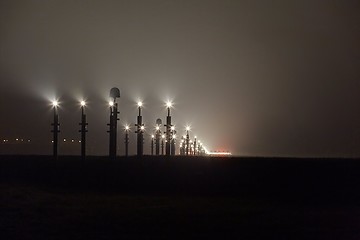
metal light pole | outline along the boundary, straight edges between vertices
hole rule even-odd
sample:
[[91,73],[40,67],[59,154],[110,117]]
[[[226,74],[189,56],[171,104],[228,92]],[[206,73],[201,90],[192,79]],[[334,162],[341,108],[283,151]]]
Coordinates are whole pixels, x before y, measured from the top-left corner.
[[154,155],[154,135],[152,135],[151,138],[151,155]]
[[82,127],[81,128],[79,131],[81,134],[81,156],[83,160],[85,159],[86,155],[86,132],[88,132],[87,127],[88,123],[86,122],[85,105],[86,105],[85,101],[81,101],[81,123],[78,124]]
[[157,119],[156,121],[156,125],[155,140],[155,148],[156,146],[155,154],[158,156],[160,153],[160,144],[161,132],[160,127],[162,123],[162,120],[161,119]]
[[58,103],[57,101],[53,101],[53,123],[51,124],[53,127],[52,131],[51,131],[53,134],[53,155],[54,159],[57,159],[58,157],[58,133],[60,132],[59,127],[60,127],[58,111],[57,112]]
[[125,126],[125,156],[128,157],[128,153],[129,137],[129,126]]
[[139,156],[143,156],[143,147],[144,137],[143,139],[144,126],[142,122],[142,117],[141,112],[142,102],[138,102],[138,111],[137,124],[134,125],[137,126],[137,132],[136,130],[137,136],[137,155]]
[[117,88],[112,88],[110,91],[110,97],[114,100],[110,102],[109,101],[110,109],[110,123],[108,124],[110,128],[108,132],[109,132],[110,137],[109,142],[109,157],[112,159],[116,159],[117,145],[117,129],[118,113],[119,115],[118,109],[118,105],[116,102],[116,98],[120,98],[120,90]]
[[167,105],[168,114],[166,120],[166,130],[165,135],[166,133],[166,155],[169,156],[170,156],[171,152],[171,142],[170,144],[171,138],[171,126],[172,128],[171,122],[170,109],[172,105],[171,102],[168,102]]
[[189,149],[190,139],[189,135],[190,127],[186,127],[186,138],[185,142],[186,140],[186,145],[185,154],[188,155],[189,155]]
[[197,138],[195,135],[194,142],[194,148],[193,155],[196,155],[197,153]]
[[161,148],[161,155],[164,155],[164,143],[165,135],[162,135]]
[[174,156],[176,151],[175,145],[176,135],[176,131],[174,126],[171,126],[171,140],[170,145],[171,155]]

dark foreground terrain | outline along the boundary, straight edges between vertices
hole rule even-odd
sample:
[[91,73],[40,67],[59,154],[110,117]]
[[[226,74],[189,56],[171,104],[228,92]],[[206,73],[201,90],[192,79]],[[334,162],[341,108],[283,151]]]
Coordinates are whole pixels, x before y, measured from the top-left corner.
[[115,161],[111,161],[105,157],[92,157],[84,161],[77,157],[60,157],[57,161],[45,156],[0,156],[0,239],[360,239],[360,159],[354,159],[223,158],[187,157],[159,158],[155,157],[131,158],[120,158]]

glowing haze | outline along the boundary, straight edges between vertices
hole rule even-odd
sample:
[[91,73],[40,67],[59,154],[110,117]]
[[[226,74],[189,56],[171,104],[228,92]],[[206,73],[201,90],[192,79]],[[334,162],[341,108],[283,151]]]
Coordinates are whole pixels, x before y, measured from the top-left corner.
[[[117,100],[120,112],[119,133],[124,130],[126,123],[130,126],[130,146],[135,147],[134,129],[137,113],[137,103],[141,100],[146,132],[145,153],[149,153],[151,135],[155,127],[155,119],[160,118],[165,121],[167,101],[173,102],[171,111],[178,136],[185,134],[185,126],[190,125],[192,139],[196,134],[209,150],[227,150],[237,155],[314,156],[360,156],[360,61],[359,1],[211,1],[119,1],[62,1],[2,0],[0,6],[0,139],[30,138],[33,145],[32,153],[50,154],[51,128],[51,102],[56,99],[60,116],[61,126],[60,138],[79,139],[80,101],[85,100],[89,126],[88,141],[90,154],[107,154],[108,133],[109,89],[117,86],[121,91],[121,98]],[[79,146],[64,145],[59,148],[59,154],[79,153]],[[123,152],[123,135],[119,134],[119,153]],[[11,150],[21,152],[21,145]]]

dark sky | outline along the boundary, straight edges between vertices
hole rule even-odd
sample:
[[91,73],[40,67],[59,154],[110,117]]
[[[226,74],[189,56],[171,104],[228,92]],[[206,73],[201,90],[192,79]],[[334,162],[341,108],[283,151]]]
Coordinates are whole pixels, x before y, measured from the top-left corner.
[[[20,137],[32,139],[33,146],[29,151],[33,153],[51,153],[51,107],[48,102],[55,97],[60,99],[61,138],[79,139],[78,124],[80,116],[78,100],[84,98],[88,100],[89,144],[91,154],[107,154],[108,93],[111,87],[119,87],[122,93],[119,103],[121,123],[135,124],[136,118],[136,100],[141,99],[144,103],[144,119],[149,135],[157,117],[164,119],[166,112],[163,103],[170,98],[175,104],[172,118],[181,133],[187,124],[192,125],[192,135],[197,135],[211,150],[228,150],[237,155],[306,156],[337,156],[360,157],[360,1],[319,1],[315,0],[295,1],[234,1],[174,1],[168,0],[160,1],[113,1],[1,0],[0,8],[0,139]],[[71,153],[78,148],[65,145],[60,148],[60,153]],[[0,143],[2,151],[11,149]],[[19,151],[24,146],[18,145],[13,151]],[[144,148],[149,151],[149,142]],[[119,135],[120,144],[123,136]]]

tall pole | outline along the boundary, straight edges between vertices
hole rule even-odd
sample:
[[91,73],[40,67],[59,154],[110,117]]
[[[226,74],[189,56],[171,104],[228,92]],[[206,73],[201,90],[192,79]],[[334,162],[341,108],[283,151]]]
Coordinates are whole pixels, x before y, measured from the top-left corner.
[[152,135],[151,140],[151,155],[154,155],[154,135]]
[[142,104],[140,101],[138,104],[138,111],[137,124],[134,125],[137,126],[137,132],[136,130],[137,136],[137,155],[139,156],[143,156],[143,142],[144,142],[143,138],[143,134],[144,126],[142,122],[141,108]]
[[81,123],[78,124],[81,126],[81,129],[78,131],[81,132],[81,155],[82,159],[85,159],[86,155],[86,132],[88,132],[87,127],[88,123],[86,121],[85,106],[85,102],[82,101],[81,104]]
[[53,122],[51,125],[53,126],[53,130],[50,132],[53,132],[53,155],[54,159],[57,159],[58,157],[58,133],[60,132],[59,127],[60,126],[59,122],[59,118],[57,110],[57,102],[53,102],[53,110],[54,108],[53,115]]
[[185,154],[188,155],[189,155],[189,147],[190,141],[189,132],[189,128],[187,128],[186,137],[186,141],[185,139],[186,143],[186,149],[185,152],[186,150]]
[[197,153],[197,138],[195,135],[194,142],[194,146],[193,155],[196,155]]
[[113,100],[110,104],[110,123],[108,124],[110,128],[108,132],[109,132],[109,157],[112,159],[116,159],[117,153],[117,130],[118,114],[119,114],[118,109],[118,105],[116,102],[116,98],[120,98],[120,90],[117,88],[112,88],[110,91],[110,96]]
[[166,120],[166,133],[165,131],[166,137],[166,155],[169,156],[171,155],[171,125],[172,127],[171,122],[170,109],[170,105],[168,105],[167,111],[168,109],[168,114]]
[[170,147],[171,145],[170,149],[171,155],[174,156],[176,151],[175,145],[176,135],[176,131],[173,125],[171,128],[171,142]]
[[165,137],[166,136],[162,135],[161,148],[161,155],[164,155],[164,141]]
[[160,126],[158,125],[156,126],[155,141],[155,154],[158,156],[160,153],[160,143],[161,133]]
[[128,152],[129,136],[129,128],[127,125],[125,128],[125,156],[128,157]]

